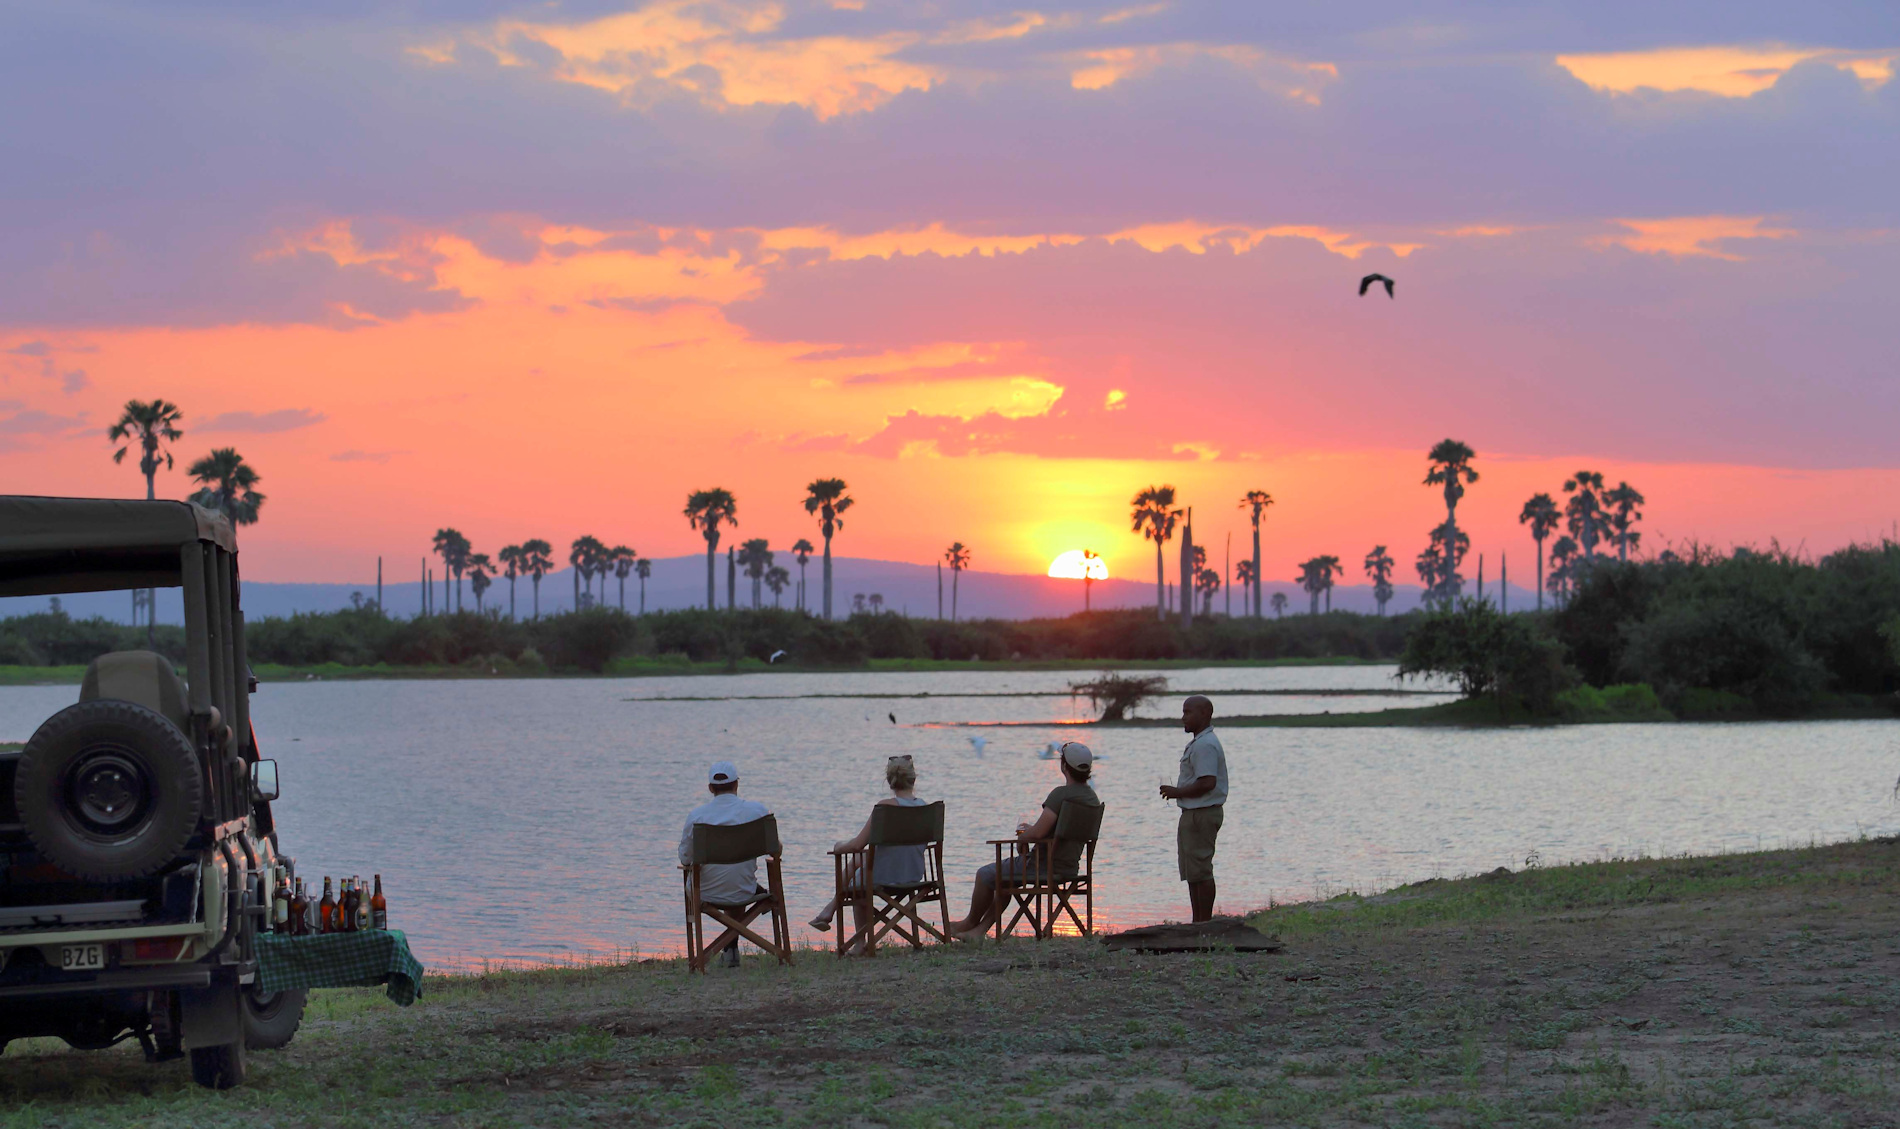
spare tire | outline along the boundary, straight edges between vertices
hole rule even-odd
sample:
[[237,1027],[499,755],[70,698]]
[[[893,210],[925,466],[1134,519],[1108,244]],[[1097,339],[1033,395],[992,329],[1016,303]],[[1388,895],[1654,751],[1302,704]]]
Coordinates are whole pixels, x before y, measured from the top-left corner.
[[133,702],[99,698],[66,708],[43,723],[20,752],[13,789],[19,817],[33,846],[48,861],[79,878],[100,881],[142,877],[157,872],[177,857],[196,828],[203,804],[201,764],[186,735],[161,714]]

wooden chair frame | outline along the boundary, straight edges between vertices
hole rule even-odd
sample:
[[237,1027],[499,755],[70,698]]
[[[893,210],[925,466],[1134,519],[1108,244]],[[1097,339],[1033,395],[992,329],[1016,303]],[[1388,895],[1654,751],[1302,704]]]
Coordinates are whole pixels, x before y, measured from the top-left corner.
[[[832,852],[837,907],[834,925],[838,936],[837,953],[842,958],[861,946],[862,956],[874,957],[880,940],[894,934],[918,950],[930,939],[947,944],[949,923],[946,888],[943,879],[944,804],[940,801],[921,806],[877,805],[872,811],[867,846],[857,851]],[[893,886],[874,886],[863,879],[875,875],[877,851],[881,848],[923,846],[926,870],[918,883]],[[939,924],[928,923],[920,911],[934,901],[939,907]],[[846,910],[851,911],[854,924],[861,916],[865,924],[847,935],[844,926]]]
[[[768,815],[744,824],[728,826],[703,824],[694,826],[692,863],[681,866],[684,890],[689,970],[705,973],[712,957],[742,937],[775,956],[782,965],[792,963],[790,927],[783,888],[780,860],[782,853],[775,817]],[[742,905],[715,904],[700,898],[702,865],[727,864],[751,861],[765,858],[767,882],[765,890]],[[769,941],[750,928],[758,917],[769,914],[773,934]],[[723,928],[709,945],[704,938],[703,918],[710,917]]]
[[[1092,863],[1106,805],[1064,801],[1050,839],[1027,844],[1014,839],[988,841],[995,847],[996,883],[993,903],[996,914],[995,936],[998,941],[1013,934],[1018,924],[1027,920],[1036,939],[1049,939],[1065,914],[1083,936],[1093,936]],[[1080,841],[1084,846],[1073,876],[1063,877],[1054,874],[1053,863],[1057,843]],[[1023,874],[1020,879],[1007,878],[1013,860],[1022,859]],[[1082,901],[1082,911],[1078,914],[1074,901]]]

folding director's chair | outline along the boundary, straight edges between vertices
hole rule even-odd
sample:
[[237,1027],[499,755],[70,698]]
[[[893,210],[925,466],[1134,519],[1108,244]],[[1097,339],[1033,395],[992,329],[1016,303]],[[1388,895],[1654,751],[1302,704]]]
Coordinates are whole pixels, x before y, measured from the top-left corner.
[[[751,822],[729,826],[698,824],[693,829],[693,863],[681,867],[683,875],[689,969],[704,973],[711,958],[743,937],[786,964],[791,963],[791,941],[780,866],[782,851],[775,818],[769,814]],[[765,857],[768,884],[751,900],[740,905],[716,904],[700,899],[701,869],[704,865],[742,863]],[[772,938],[769,942],[750,927],[760,915],[770,915]],[[703,937],[703,920],[709,916],[724,929],[709,945]]]
[[[1106,805],[1067,800],[1062,804],[1051,840],[1026,845],[1014,839],[990,841],[996,850],[996,939],[1012,935],[1019,923],[1028,922],[1036,939],[1052,937],[1061,918],[1066,915],[1084,937],[1093,934],[1092,891],[1092,861]],[[1060,874],[1054,871],[1055,848],[1062,843],[1082,843],[1076,873]],[[1009,877],[1015,859],[1022,859],[1021,878]],[[1079,900],[1083,908],[1079,914],[1074,903]]]
[[[883,804],[873,807],[867,844],[863,850],[833,853],[838,910],[837,914],[838,952],[841,957],[861,946],[863,956],[874,956],[879,941],[892,933],[916,948],[924,947],[927,937],[946,943],[949,919],[943,873],[944,804],[940,801],[916,807]],[[874,876],[878,851],[898,847],[923,847],[925,872],[916,883],[873,885],[868,879]],[[864,923],[847,937],[843,925],[847,910]],[[940,908],[935,926],[919,912],[934,902]]]

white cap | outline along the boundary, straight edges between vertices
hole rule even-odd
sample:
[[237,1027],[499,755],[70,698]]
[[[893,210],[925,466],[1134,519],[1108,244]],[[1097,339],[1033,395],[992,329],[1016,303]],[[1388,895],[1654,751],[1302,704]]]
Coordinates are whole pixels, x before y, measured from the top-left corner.
[[736,782],[738,778],[738,773],[735,765],[729,761],[720,761],[711,765],[709,772],[709,783],[716,784],[727,784]]
[[1092,752],[1088,746],[1079,742],[1065,742],[1061,748],[1061,754],[1063,761],[1072,767],[1081,768],[1090,766],[1092,762]]

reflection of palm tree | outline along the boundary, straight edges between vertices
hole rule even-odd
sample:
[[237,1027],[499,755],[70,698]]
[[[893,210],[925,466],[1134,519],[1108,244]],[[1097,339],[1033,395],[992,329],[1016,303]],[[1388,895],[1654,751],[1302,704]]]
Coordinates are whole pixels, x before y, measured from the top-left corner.
[[1182,511],[1175,508],[1175,489],[1171,485],[1151,486],[1134,496],[1131,502],[1132,530],[1153,541],[1156,547],[1157,591],[1157,617],[1165,620],[1167,603],[1163,554],[1163,544],[1172,537]]
[[683,511],[691,527],[700,531],[707,544],[707,610],[716,610],[716,553],[722,523],[736,527],[736,498],[722,487],[692,492]]
[[191,464],[186,473],[203,487],[191,495],[189,500],[207,509],[223,513],[235,525],[256,524],[265,496],[254,488],[261,478],[234,448],[220,448]]
[[820,529],[824,544],[822,574],[823,598],[823,617],[829,620],[832,615],[833,572],[832,563],[832,539],[835,531],[843,526],[840,515],[854,505],[854,500],[843,493],[847,488],[845,481],[837,478],[815,480],[807,486],[808,493],[802,504],[808,513],[819,515]]
[[651,573],[652,563],[650,559],[641,558],[633,565],[640,582],[639,589],[639,611],[642,616],[645,612],[645,583]]
[[521,544],[522,558],[521,569],[531,578],[533,593],[533,615],[538,620],[538,591],[541,580],[553,567],[555,562],[552,557],[553,547],[548,541],[540,539],[528,539]]
[[790,576],[788,570],[781,566],[773,565],[765,573],[763,583],[774,594],[774,608],[782,606],[781,596],[784,590],[790,583]]
[[1276,591],[1272,594],[1269,602],[1277,619],[1283,617],[1288,600],[1284,593]]
[[632,549],[623,545],[614,547],[608,551],[608,560],[612,563],[614,574],[618,581],[618,601],[621,612],[625,614],[625,580],[631,573],[638,558],[637,553]]
[[[460,580],[473,546],[467,538],[451,527],[446,527],[438,530],[433,539],[434,550],[444,561],[445,611],[459,610]],[[455,603],[451,603],[448,587],[452,578],[455,584]]]
[[967,566],[971,555],[969,550],[961,541],[953,543],[944,553],[944,562],[952,569],[953,575],[952,610],[951,623],[957,620],[957,604],[960,574]]
[[1551,496],[1546,493],[1538,493],[1527,500],[1520,514],[1520,523],[1528,525],[1530,533],[1537,547],[1537,607],[1541,612],[1543,605],[1544,579],[1544,541],[1559,525],[1561,518],[1560,511]]
[[1253,538],[1251,568],[1249,585],[1252,600],[1251,613],[1256,619],[1261,616],[1261,594],[1259,583],[1262,568],[1260,530],[1265,508],[1273,504],[1273,499],[1266,491],[1255,489],[1244,495],[1240,503],[1240,508],[1249,509]]
[[494,566],[487,554],[473,553],[467,559],[465,566],[468,572],[472,589],[478,604],[478,615],[483,614],[484,594],[491,585]]
[[1619,560],[1627,561],[1630,549],[1639,548],[1641,533],[1633,528],[1634,522],[1642,520],[1643,515],[1637,508],[1647,502],[1642,494],[1625,482],[1619,482],[1617,487],[1603,494],[1602,501],[1609,511],[1610,541],[1617,547]]
[[508,580],[510,589],[509,617],[511,621],[516,619],[516,581],[521,571],[524,558],[523,546],[518,545],[509,545],[501,548],[496,555],[502,567],[502,575]]
[[755,610],[761,606],[763,582],[766,572],[772,565],[774,555],[769,549],[767,540],[763,538],[748,539],[740,546],[737,556],[738,562],[751,582],[752,605]]
[[1363,563],[1366,575],[1373,581],[1373,589],[1378,615],[1383,616],[1394,591],[1390,580],[1396,564],[1384,545],[1379,545],[1368,553]]
[[800,569],[795,605],[798,610],[807,610],[806,593],[806,567],[815,548],[807,539],[801,538],[793,544],[791,551],[796,558]]

